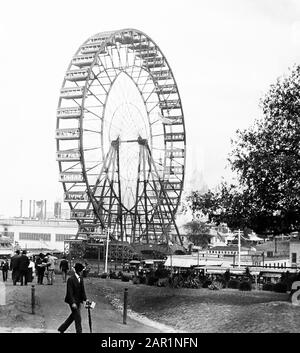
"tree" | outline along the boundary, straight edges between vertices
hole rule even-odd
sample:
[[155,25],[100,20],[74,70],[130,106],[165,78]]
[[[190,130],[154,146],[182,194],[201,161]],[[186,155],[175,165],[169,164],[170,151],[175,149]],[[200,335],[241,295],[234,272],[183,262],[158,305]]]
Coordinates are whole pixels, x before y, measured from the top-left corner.
[[237,186],[223,182],[215,193],[209,190],[207,193],[202,194],[198,191],[194,191],[189,195],[187,197],[187,204],[194,214],[200,212],[208,217],[209,222],[213,222],[218,225],[221,223],[226,223],[231,228],[245,228],[251,226],[250,217],[251,208],[246,193],[241,192]]
[[224,182],[220,185],[219,190],[214,193],[210,191],[204,194],[194,190],[187,198],[188,206],[194,214],[199,211],[208,216],[209,220],[217,223],[224,222],[231,228],[239,228],[243,229],[250,228],[261,234],[272,234],[289,233],[293,231],[300,231],[300,66],[295,66],[288,75],[277,80],[260,102],[263,114],[262,118],[256,120],[250,128],[243,130],[237,130],[235,138],[232,142],[232,151],[229,158],[232,170],[237,174],[237,184],[235,185]]
[[206,193],[202,193],[199,191],[192,191],[186,198],[187,204],[186,202],[185,211],[188,207],[192,212],[194,220],[198,219],[199,213],[201,213],[206,216],[208,216],[209,221],[211,221],[214,214],[217,210],[218,206],[218,201],[215,194],[211,191],[209,189]]
[[210,242],[211,237],[209,233],[209,228],[205,223],[197,221],[194,220],[185,224],[184,227],[187,230],[188,234],[188,240],[192,242],[193,244],[197,246],[201,246],[202,248],[206,248]]
[[236,139],[232,143],[233,149],[229,159],[233,171],[237,172],[239,179],[239,185],[242,189],[241,197],[249,203],[250,209],[246,218],[259,224],[261,230],[277,233],[286,233],[296,230],[300,231],[300,66],[296,66],[291,70],[289,75],[278,79],[261,101],[261,106],[264,118],[256,120],[252,127],[242,131],[238,130]]

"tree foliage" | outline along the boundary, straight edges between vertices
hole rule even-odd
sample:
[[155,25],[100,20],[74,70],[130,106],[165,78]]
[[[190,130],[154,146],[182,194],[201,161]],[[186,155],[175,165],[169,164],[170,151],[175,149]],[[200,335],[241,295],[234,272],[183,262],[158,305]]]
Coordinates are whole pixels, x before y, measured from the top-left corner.
[[194,220],[185,224],[184,227],[187,230],[188,234],[188,240],[197,246],[201,246],[202,248],[206,248],[210,242],[209,228],[205,223],[197,221]]
[[289,75],[278,79],[261,101],[261,106],[263,113],[263,118],[255,121],[252,127],[243,131],[237,131],[237,138],[232,142],[233,148],[230,158],[232,169],[238,173],[240,185],[243,189],[243,196],[251,207],[250,218],[261,224],[261,228],[275,232],[288,232],[294,230],[299,230],[300,192],[300,65],[292,69]]
[[215,195],[212,191],[208,190],[208,192],[204,193],[199,192],[201,191],[192,191],[186,198],[187,203],[185,205],[184,211],[188,210],[189,208],[192,212],[194,220],[198,220],[199,214],[203,214],[204,216],[208,216],[210,222],[211,220],[212,222],[213,213],[217,210],[218,206],[218,200]]
[[287,76],[280,78],[271,87],[260,103],[264,117],[256,120],[250,128],[243,130],[238,130],[235,138],[232,142],[232,150],[229,159],[232,169],[238,176],[238,184],[233,186],[224,182],[216,193],[209,192],[200,196],[196,191],[188,197],[189,203],[192,211],[199,210],[208,215],[210,220],[226,222],[230,227],[237,228],[249,227],[260,233],[287,233],[300,230],[300,66],[295,66]]

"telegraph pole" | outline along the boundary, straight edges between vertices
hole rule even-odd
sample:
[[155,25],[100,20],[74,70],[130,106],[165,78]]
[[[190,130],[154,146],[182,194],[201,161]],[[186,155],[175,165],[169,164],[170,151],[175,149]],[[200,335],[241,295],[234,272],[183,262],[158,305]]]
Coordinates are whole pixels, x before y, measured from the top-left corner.
[[106,249],[105,263],[105,267],[104,272],[107,273],[108,267],[108,251],[109,235],[109,228],[107,228],[107,234]]
[[240,259],[241,243],[241,239],[240,228],[238,231],[238,266],[240,269]]

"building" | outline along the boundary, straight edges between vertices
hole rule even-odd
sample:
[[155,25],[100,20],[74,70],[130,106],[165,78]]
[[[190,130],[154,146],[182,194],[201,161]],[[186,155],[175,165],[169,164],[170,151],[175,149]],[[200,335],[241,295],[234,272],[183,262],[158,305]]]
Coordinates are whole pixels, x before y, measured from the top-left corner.
[[2,258],[8,256],[12,253],[13,249],[13,245],[12,240],[8,237],[7,237],[0,235],[0,258]]
[[291,267],[300,267],[300,239],[298,238],[294,239],[291,239],[290,243],[289,256]]
[[64,240],[69,239],[77,234],[78,228],[77,222],[68,220],[59,219],[50,219],[44,220],[20,218],[12,218],[8,219],[0,219],[0,233],[10,237],[14,249],[18,246],[23,249],[27,249],[28,251],[32,251],[40,249],[52,251],[64,251]]

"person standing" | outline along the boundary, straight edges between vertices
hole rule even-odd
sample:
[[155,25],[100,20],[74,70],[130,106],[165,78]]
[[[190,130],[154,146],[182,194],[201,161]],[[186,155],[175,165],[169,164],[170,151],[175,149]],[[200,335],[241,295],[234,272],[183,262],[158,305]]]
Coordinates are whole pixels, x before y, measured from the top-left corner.
[[46,263],[42,261],[44,260],[44,254],[42,253],[40,253],[36,260],[35,265],[36,270],[37,274],[37,282],[38,284],[43,285],[43,280],[46,267]]
[[69,269],[69,264],[67,260],[66,261],[66,257],[64,254],[62,261],[61,259],[60,265],[59,267],[62,272],[63,283],[64,282],[66,282],[67,277],[67,273]]
[[12,271],[12,275],[13,285],[17,285],[16,284],[19,279],[20,271],[19,264],[20,256],[20,250],[16,250],[15,253],[17,253],[13,256],[12,256],[10,264],[10,270]]
[[83,276],[85,279],[88,275],[90,271],[91,267],[87,261],[86,259],[84,262],[84,265]]
[[1,262],[2,273],[3,277],[3,282],[6,282],[8,277],[8,275],[9,265],[8,260],[5,256],[4,261]]
[[60,333],[64,333],[72,323],[74,320],[75,322],[76,333],[82,333],[81,316],[80,310],[81,308],[81,304],[83,301],[87,301],[83,280],[82,273],[84,266],[80,263],[76,263],[74,267],[75,272],[72,276],[68,278],[67,283],[67,289],[65,298],[65,302],[70,305],[71,313],[64,323],[59,326],[58,330]]
[[28,269],[27,282],[33,282],[34,277],[35,273],[35,264],[32,257],[29,257],[29,264]]
[[27,285],[28,277],[28,267],[30,263],[29,259],[27,255],[27,251],[23,249],[22,254],[19,259],[19,264],[20,278],[21,286],[23,286],[23,284]]
[[54,273],[55,265],[55,261],[53,256],[49,253],[46,254],[47,261],[46,265],[47,269],[46,268],[47,274],[47,279],[48,285],[53,285]]

